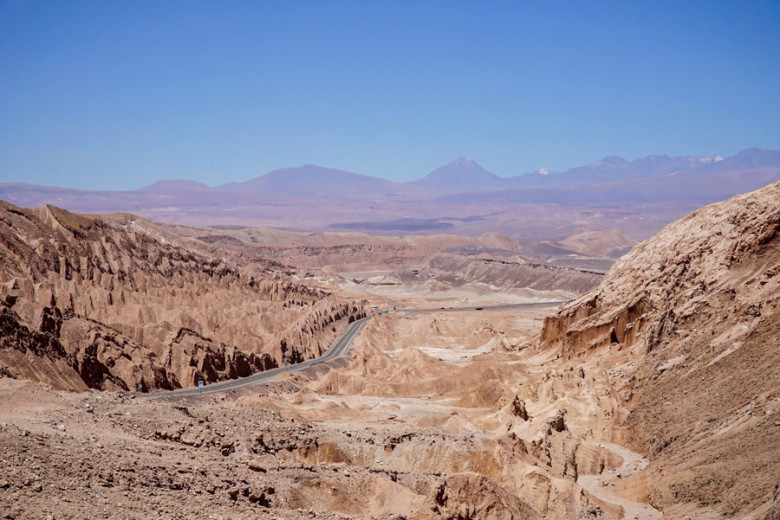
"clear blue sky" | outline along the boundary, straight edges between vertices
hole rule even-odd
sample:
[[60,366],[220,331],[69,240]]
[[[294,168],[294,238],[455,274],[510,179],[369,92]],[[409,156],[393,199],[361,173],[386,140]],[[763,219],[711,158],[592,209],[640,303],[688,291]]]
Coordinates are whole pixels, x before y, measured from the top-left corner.
[[499,175],[509,176],[540,168],[564,169],[616,154],[631,159],[651,154],[732,154],[747,147],[780,148],[780,2],[652,1],[585,2],[331,1],[220,2],[0,0],[0,182],[19,181],[96,189],[135,189],[159,179],[188,178],[212,185],[249,179],[275,168],[310,163],[398,180],[414,179],[463,154]]

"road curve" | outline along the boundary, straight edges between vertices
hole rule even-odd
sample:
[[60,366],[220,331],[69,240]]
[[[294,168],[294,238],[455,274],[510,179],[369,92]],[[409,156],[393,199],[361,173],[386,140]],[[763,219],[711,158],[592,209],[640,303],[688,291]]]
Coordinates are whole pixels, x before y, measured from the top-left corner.
[[[165,391],[150,393],[139,393],[135,394],[137,398],[167,398],[194,397],[228,391],[269,382],[282,373],[295,373],[316,365],[329,362],[342,356],[354,339],[371,316],[367,316],[350,324],[334,343],[321,357],[296,364],[277,368],[261,372],[242,378],[205,385],[201,388],[192,388],[170,391]],[[524,307],[545,306],[563,303],[562,301],[548,301],[533,303],[505,304],[483,306],[424,308],[406,308],[398,309],[394,312],[466,311],[507,309]]]
[[370,316],[352,322],[325,353],[318,358],[291,365],[264,371],[242,378],[205,385],[201,388],[191,388],[179,390],[150,393],[139,393],[135,394],[137,398],[169,398],[194,397],[228,391],[268,382],[281,373],[295,373],[313,366],[331,361],[342,356],[370,317]]

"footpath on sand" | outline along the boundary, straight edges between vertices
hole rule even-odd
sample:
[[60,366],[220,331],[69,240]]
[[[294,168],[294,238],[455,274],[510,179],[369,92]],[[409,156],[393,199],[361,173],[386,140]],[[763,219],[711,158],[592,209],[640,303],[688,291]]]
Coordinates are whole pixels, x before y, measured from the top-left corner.
[[622,507],[624,514],[623,518],[638,520],[655,520],[662,517],[662,513],[648,504],[633,501],[620,497],[615,494],[611,485],[618,479],[627,477],[642,471],[647,467],[649,461],[640,455],[620,445],[602,442],[592,444],[612,452],[620,456],[623,460],[623,465],[616,469],[605,471],[599,475],[583,475],[577,481],[580,486],[602,501]]

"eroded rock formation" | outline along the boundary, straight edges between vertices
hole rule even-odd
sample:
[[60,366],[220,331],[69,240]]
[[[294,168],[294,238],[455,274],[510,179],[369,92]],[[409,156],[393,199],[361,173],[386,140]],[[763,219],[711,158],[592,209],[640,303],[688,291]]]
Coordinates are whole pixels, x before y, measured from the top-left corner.
[[318,356],[330,343],[339,328],[364,314],[362,305],[335,300],[327,291],[300,283],[279,272],[244,274],[218,257],[205,257],[152,234],[127,217],[118,224],[101,218],[78,215],[53,207],[26,209],[0,202],[0,325],[2,329],[0,363],[9,374],[47,382],[58,388],[144,390],[169,389],[243,376],[281,364],[282,360],[302,360]]
[[780,276],[780,183],[774,183],[760,190],[707,206],[672,224],[616,262],[597,289],[561,307],[556,314],[546,319],[541,337],[543,349],[556,349],[563,360],[598,364],[606,369],[615,397],[624,404],[629,414],[615,414],[615,426],[623,430],[628,444],[651,459],[651,477],[644,485],[649,502],[665,510],[687,504],[718,511],[727,518],[759,511],[772,500],[772,487],[780,478]]

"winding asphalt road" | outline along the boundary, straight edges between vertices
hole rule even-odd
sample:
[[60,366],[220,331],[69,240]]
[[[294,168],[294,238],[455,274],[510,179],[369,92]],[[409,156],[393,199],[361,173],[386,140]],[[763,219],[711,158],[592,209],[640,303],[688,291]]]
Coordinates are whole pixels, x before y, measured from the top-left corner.
[[331,361],[342,356],[365,324],[370,318],[370,316],[355,321],[349,325],[328,350],[321,357],[296,364],[277,368],[257,373],[247,377],[206,385],[201,388],[191,388],[179,390],[150,393],[137,393],[136,398],[169,398],[192,397],[211,394],[233,390],[240,388],[269,382],[281,373],[295,373],[313,366]]
[[[195,397],[228,391],[269,382],[282,373],[295,373],[319,364],[326,363],[341,357],[349,347],[362,328],[372,316],[367,316],[350,324],[334,343],[321,357],[296,364],[260,372],[247,377],[206,385],[201,388],[191,388],[179,390],[150,393],[138,393],[134,395],[138,398],[170,398]],[[525,307],[547,306],[562,303],[562,301],[550,301],[546,302],[513,304],[505,304],[486,306],[423,308],[399,308],[395,312],[468,311],[483,310],[495,310]]]

